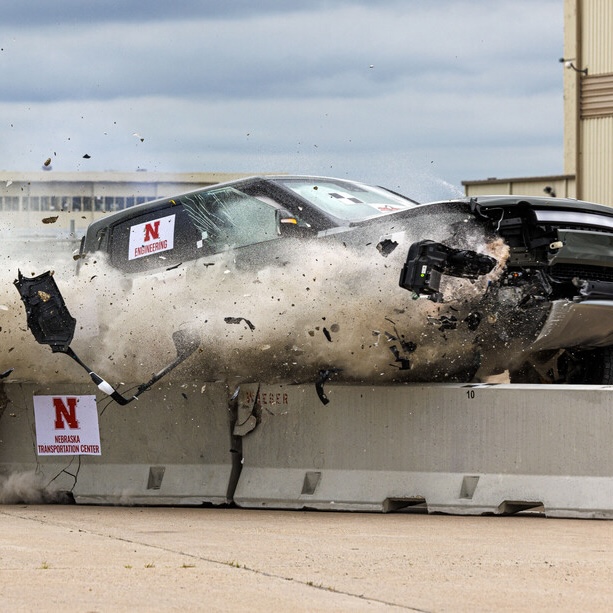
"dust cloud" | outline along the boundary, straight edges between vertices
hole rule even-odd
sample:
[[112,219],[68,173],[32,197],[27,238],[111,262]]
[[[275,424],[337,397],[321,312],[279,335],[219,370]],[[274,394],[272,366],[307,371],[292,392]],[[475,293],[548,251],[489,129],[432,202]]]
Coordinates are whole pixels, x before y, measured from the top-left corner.
[[0,475],[0,504],[47,504],[52,503],[65,504],[72,501],[70,497],[66,492],[55,488],[51,485],[45,482],[42,476],[32,471],[26,472],[16,472],[6,476]]
[[[0,280],[0,332],[3,340],[0,358],[0,372],[13,368],[10,381],[87,382],[87,374],[70,358],[37,344],[26,325],[25,311],[13,282],[19,268],[28,277],[51,269],[77,326],[72,347],[82,360],[113,385],[142,383],[177,356],[171,333],[184,328],[198,331],[202,340],[199,350],[168,376],[196,381],[257,382],[314,382],[322,369],[334,369],[338,380],[375,384],[396,381],[426,381],[464,379],[473,375],[482,360],[483,346],[496,347],[496,337],[486,331],[491,319],[485,314],[474,315],[492,280],[500,274],[506,257],[506,245],[487,238],[479,225],[456,215],[428,220],[418,228],[392,228],[397,248],[385,258],[370,241],[347,244],[338,238],[318,239],[310,242],[272,241],[266,249],[238,250],[185,263],[173,269],[146,274],[124,274],[109,266],[102,254],[92,254],[81,262],[78,276],[70,251],[42,242],[4,254],[5,265]],[[492,255],[500,262],[493,272],[475,281],[448,278],[442,288],[446,300],[441,304],[422,298],[416,300],[397,283],[410,243],[426,238]],[[466,224],[459,245],[455,245],[449,229],[450,222]]]

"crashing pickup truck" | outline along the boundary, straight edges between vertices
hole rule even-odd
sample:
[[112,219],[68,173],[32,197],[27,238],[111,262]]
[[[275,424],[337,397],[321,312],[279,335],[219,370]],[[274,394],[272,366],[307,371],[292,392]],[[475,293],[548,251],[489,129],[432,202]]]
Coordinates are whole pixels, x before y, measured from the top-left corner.
[[343,179],[308,176],[259,176],[221,184],[114,212],[89,225],[78,255],[79,278],[98,299],[99,342],[111,335],[124,340],[123,354],[138,357],[138,347],[127,344],[128,337],[139,339],[138,346],[153,347],[156,339],[183,326],[197,331],[201,346],[182,367],[198,381],[224,380],[235,383],[250,381],[295,383],[321,380],[322,373],[346,381],[376,384],[395,382],[481,381],[506,372],[511,382],[613,383],[613,210],[607,206],[553,197],[492,196],[420,204],[390,190]]

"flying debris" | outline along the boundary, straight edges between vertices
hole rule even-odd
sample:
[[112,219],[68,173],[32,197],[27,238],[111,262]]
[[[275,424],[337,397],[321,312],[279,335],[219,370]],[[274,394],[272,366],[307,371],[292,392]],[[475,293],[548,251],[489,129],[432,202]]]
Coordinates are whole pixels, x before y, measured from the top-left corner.
[[396,241],[386,238],[377,244],[376,248],[383,257],[386,257],[391,254],[398,245]]
[[329,369],[323,369],[319,371],[317,379],[315,385],[317,394],[322,404],[327,405],[330,401],[326,394],[324,390],[324,385],[328,380],[334,376],[339,374],[342,371],[339,369],[331,368]]
[[399,285],[405,289],[414,291],[418,294],[428,295],[430,299],[438,302],[443,300],[443,296],[439,289],[442,278],[446,275],[470,279],[475,279],[491,272],[497,262],[493,257],[463,249],[453,249],[441,243],[436,243],[430,240],[425,240],[414,243],[410,248],[402,271]]
[[255,326],[252,323],[252,322],[247,319],[243,317],[225,317],[224,322],[228,324],[239,324],[244,321],[247,326],[248,326],[251,331],[255,330]]
[[48,271],[34,278],[25,278],[19,270],[18,278],[14,283],[25,306],[28,327],[38,343],[49,345],[53,353],[64,353],[70,357],[85,370],[99,389],[121,405],[129,404],[194,353],[200,344],[200,338],[194,331],[178,330],[172,336],[178,356],[169,364],[144,383],[138,386],[137,391],[129,397],[125,397],[84,363],[70,347],[76,327],[76,319],[71,316],[52,274]]
[[390,350],[395,358],[395,362],[399,364],[398,367],[401,370],[410,370],[410,361],[407,357],[403,357],[398,349],[395,345],[390,346]]
[[467,323],[467,325],[470,331],[476,331],[479,326],[481,322],[482,318],[481,314],[478,312],[470,312],[463,321]]

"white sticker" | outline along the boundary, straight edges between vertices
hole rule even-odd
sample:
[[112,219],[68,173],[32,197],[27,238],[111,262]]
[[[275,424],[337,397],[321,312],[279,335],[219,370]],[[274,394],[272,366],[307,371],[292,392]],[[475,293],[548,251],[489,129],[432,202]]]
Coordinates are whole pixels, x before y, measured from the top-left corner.
[[33,396],[38,455],[101,455],[100,439],[96,399],[95,395],[69,396],[58,396]]
[[174,238],[175,214],[132,226],[130,227],[129,250],[128,259],[131,260],[157,253],[173,249],[174,245]]

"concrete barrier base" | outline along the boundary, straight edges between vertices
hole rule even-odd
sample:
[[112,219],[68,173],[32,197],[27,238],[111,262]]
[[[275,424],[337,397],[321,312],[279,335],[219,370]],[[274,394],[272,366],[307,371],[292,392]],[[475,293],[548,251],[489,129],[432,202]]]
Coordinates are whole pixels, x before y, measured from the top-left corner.
[[243,437],[243,467],[233,501],[242,507],[303,508],[378,511],[413,509],[459,514],[505,514],[528,511],[559,517],[613,517],[613,452],[608,442],[613,436],[613,388],[597,386],[430,385],[384,387],[328,386],[326,392],[331,403],[323,405],[313,390],[304,387],[260,386],[260,400],[253,402],[253,411],[260,423]]
[[[555,517],[612,519],[613,515],[613,478],[556,477],[525,475],[467,475],[448,473],[427,473],[364,471],[321,471],[264,469],[246,469],[241,477],[235,499],[238,505],[245,508],[305,509],[379,512],[418,511],[459,515],[505,515],[526,512]],[[478,483],[480,493],[471,497],[466,492],[466,482],[473,484]],[[309,483],[316,490],[309,494]],[[272,493],[270,486],[273,482],[276,486]],[[260,495],[249,496],[252,490]],[[265,491],[270,497],[262,497]]]

